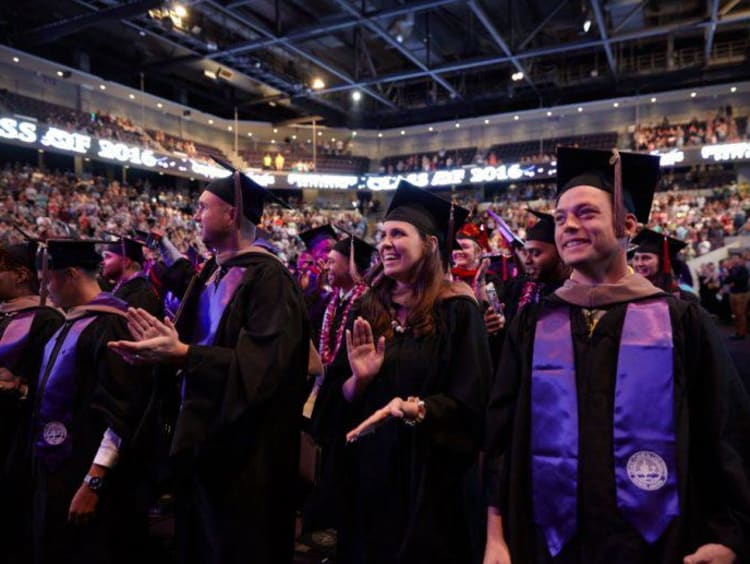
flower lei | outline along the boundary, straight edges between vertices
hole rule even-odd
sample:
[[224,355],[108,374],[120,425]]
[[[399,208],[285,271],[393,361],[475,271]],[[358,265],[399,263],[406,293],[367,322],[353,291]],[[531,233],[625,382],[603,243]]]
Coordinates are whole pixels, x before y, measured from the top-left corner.
[[542,283],[537,282],[529,280],[524,283],[521,297],[518,304],[518,313],[527,305],[531,303],[535,304],[539,302],[540,293],[542,288]]
[[343,313],[342,320],[336,331],[335,346],[331,350],[331,327],[340,298],[340,293],[336,292],[326,308],[321,332],[320,349],[321,360],[324,366],[330,365],[336,357],[341,345],[344,332],[350,311],[355,301],[363,295],[367,289],[366,284],[358,284],[354,288]]

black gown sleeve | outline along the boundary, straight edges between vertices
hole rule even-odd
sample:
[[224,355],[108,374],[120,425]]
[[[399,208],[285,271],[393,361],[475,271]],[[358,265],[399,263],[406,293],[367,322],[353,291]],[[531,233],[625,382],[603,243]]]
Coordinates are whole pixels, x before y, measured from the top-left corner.
[[702,542],[723,544],[733,549],[738,556],[738,561],[745,562],[750,558],[750,446],[750,401],[721,339],[721,335],[705,311],[697,305],[691,305],[686,316],[685,327],[694,334],[687,340],[694,357],[688,368],[692,373],[689,383],[690,425],[691,440],[688,470],[694,482],[714,489],[713,495],[704,495],[712,504],[706,511]]
[[451,352],[446,361],[446,381],[441,392],[424,397],[426,412],[425,419],[419,427],[421,432],[430,434],[434,443],[450,448],[457,447],[463,450],[466,446],[470,450],[480,444],[491,368],[491,360],[486,329],[479,308],[473,300],[463,297],[448,299],[444,305],[449,345],[446,349]]
[[132,340],[125,318],[114,314],[104,314],[86,329],[86,339],[81,339],[84,350],[80,353],[93,360],[92,369],[96,375],[96,384],[92,395],[91,408],[102,415],[106,423],[123,441],[123,446],[133,439],[141,421],[152,389],[152,372],[148,370],[135,370],[107,346],[107,342],[121,340]]
[[135,278],[122,286],[119,291],[115,293],[115,297],[119,298],[126,302],[130,307],[143,309],[161,320],[163,313],[162,301],[160,299],[156,290],[148,280],[144,278]]
[[502,485],[505,475],[505,455],[510,447],[518,397],[522,378],[525,344],[529,340],[528,325],[529,308],[514,318],[506,333],[502,353],[493,380],[487,407],[485,427],[485,450],[486,454],[484,472],[485,493],[488,505],[498,508],[502,511],[505,504]]
[[180,299],[184,295],[192,278],[196,272],[191,262],[184,258],[180,258],[171,265],[167,267],[160,277],[160,281],[165,292],[170,291]]
[[190,346],[184,369],[184,398],[177,426],[182,430],[173,447],[174,451],[201,443],[211,434],[230,424],[250,410],[258,409],[279,393],[282,387],[287,394],[291,390],[300,391],[299,408],[301,413],[307,368],[309,341],[309,328],[301,295],[283,265],[274,263],[254,267],[230,307],[230,317],[236,317],[239,330],[234,346]]

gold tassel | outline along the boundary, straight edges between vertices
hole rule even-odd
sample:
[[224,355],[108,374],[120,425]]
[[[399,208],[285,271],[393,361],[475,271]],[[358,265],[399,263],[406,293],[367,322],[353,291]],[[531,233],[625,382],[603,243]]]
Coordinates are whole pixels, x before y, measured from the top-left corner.
[[619,239],[625,236],[625,212],[622,182],[622,161],[621,156],[617,148],[612,148],[612,156],[609,161],[609,165],[614,165],[614,187],[613,206],[614,210],[615,232],[617,238]]
[[354,237],[350,235],[349,265],[349,272],[355,284],[358,284],[362,283],[362,278],[359,274],[357,268],[355,258],[355,252]]
[[42,277],[40,283],[39,291],[40,299],[40,307],[44,307],[46,304],[48,292],[47,287],[49,269],[48,266],[48,254],[46,246],[41,246],[40,251],[42,254],[41,268],[42,272]]

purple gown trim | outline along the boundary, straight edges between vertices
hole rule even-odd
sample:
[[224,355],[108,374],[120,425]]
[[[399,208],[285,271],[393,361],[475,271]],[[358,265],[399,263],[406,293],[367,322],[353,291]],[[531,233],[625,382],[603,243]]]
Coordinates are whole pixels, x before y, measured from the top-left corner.
[[[614,434],[613,441],[617,505],[623,515],[650,544],[656,541],[679,512],[676,471],[676,445],[674,419],[673,360],[673,338],[668,306],[662,299],[628,304],[619,347],[614,404]],[[557,307],[544,312],[537,323],[533,355],[531,393],[531,476],[534,521],[544,533],[550,554],[556,557],[577,530],[578,449],[578,410],[574,355],[569,307]]]

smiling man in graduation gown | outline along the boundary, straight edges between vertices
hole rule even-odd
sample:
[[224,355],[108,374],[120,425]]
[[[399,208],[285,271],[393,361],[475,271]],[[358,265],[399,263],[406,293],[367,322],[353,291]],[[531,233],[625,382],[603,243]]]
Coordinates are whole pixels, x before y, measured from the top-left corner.
[[33,509],[34,561],[38,563],[91,563],[132,562],[143,545],[146,522],[145,506],[139,507],[132,493],[138,459],[133,448],[150,388],[148,375],[132,376],[132,369],[107,347],[108,341],[130,338],[125,319],[126,304],[101,290],[95,274],[101,259],[92,241],[49,240],[46,250],[49,271],[42,275],[52,301],[66,312],[64,323],[39,353],[42,357],[31,424],[33,449],[34,499]]
[[289,272],[275,256],[254,244],[255,228],[262,214],[264,201],[273,196],[246,176],[236,172],[231,176],[211,182],[200,196],[196,217],[204,243],[216,253],[191,283],[183,300],[176,329],[137,309],[129,314],[137,341],[114,343],[110,346],[135,362],[170,363],[180,369],[181,401],[172,448],[179,469],[176,496],[176,527],[179,560],[184,563],[216,564],[253,563],[282,564],[292,562],[295,514],[294,499],[299,457],[299,421],[308,388],[306,382],[309,346],[309,327],[302,294]]
[[561,257],[573,270],[571,277],[556,293],[521,311],[510,328],[489,404],[487,421],[489,505],[486,563],[508,562],[535,563],[709,563],[720,564],[746,560],[750,530],[750,485],[748,481],[748,450],[750,443],[750,411],[747,397],[714,326],[698,305],[675,299],[639,275],[629,273],[626,261],[627,239],[635,234],[637,221],[646,222],[658,176],[659,157],[563,148],[558,150],[558,192],[555,239]]

